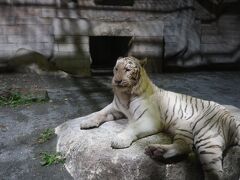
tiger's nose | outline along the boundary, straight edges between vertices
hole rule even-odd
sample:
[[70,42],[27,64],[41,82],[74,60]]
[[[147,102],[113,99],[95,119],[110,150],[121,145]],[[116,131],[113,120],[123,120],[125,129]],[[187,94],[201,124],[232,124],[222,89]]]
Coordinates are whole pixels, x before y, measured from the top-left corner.
[[117,84],[119,84],[123,81],[121,80],[115,80],[116,85]]

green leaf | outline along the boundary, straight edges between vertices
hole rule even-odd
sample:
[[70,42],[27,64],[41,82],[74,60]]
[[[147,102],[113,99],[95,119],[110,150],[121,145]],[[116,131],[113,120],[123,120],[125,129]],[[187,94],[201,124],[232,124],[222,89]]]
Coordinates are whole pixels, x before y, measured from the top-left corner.
[[45,152],[41,153],[41,159],[40,164],[43,166],[47,166],[60,163],[64,163],[66,159],[61,153],[57,152],[51,153],[50,153]]

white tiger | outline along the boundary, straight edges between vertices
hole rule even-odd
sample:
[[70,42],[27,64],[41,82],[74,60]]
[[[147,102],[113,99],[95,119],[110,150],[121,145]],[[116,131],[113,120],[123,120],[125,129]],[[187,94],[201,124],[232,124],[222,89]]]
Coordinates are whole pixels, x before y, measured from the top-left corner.
[[208,101],[185,95],[164,90],[159,88],[153,84],[147,75],[143,67],[145,61],[141,61],[133,57],[127,57],[118,59],[114,68],[114,76],[112,80],[112,84],[114,93],[114,98],[112,103],[100,111],[87,116],[80,124],[81,129],[97,127],[104,122],[119,119],[126,116],[129,121],[128,126],[113,140],[111,146],[114,148],[124,148],[128,147],[135,141],[140,138],[155,134],[161,131],[168,132],[173,135],[173,144],[151,144],[146,149],[146,154],[153,158],[159,157],[168,158],[178,155],[191,153],[193,147],[198,154],[203,168],[206,179],[221,179],[223,174],[222,161],[222,155],[224,150],[231,145],[240,145],[240,122],[236,120],[226,108],[212,101]]

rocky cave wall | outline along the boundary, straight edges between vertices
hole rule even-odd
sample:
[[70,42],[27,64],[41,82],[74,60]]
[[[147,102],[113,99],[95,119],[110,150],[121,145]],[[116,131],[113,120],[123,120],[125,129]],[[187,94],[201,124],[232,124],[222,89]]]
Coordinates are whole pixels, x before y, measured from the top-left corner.
[[194,67],[204,65],[220,64],[224,63],[224,65],[233,63],[235,68],[239,67],[240,51],[240,14],[239,10],[240,4],[237,0],[212,1],[212,0],[197,1],[189,0],[135,0],[133,4],[128,6],[104,5],[95,5],[96,2],[104,2],[105,0],[97,1],[89,0],[3,0],[0,3],[0,68],[4,67],[4,63],[8,62],[17,50],[21,48],[29,49],[37,52],[43,55],[49,60],[54,61],[58,68],[74,74],[86,75],[90,75],[90,69],[89,36],[132,36],[132,45],[129,51],[129,55],[134,55],[138,57],[148,57],[151,63],[149,69],[154,72],[159,72],[172,67]]

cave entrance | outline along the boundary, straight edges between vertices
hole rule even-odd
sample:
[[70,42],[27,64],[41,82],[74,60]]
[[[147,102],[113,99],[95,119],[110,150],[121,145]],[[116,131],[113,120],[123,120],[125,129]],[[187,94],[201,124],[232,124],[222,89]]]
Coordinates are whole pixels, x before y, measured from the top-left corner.
[[97,5],[104,5],[119,6],[133,6],[134,2],[134,0],[94,0],[94,3]]
[[91,69],[93,73],[108,73],[112,72],[112,70],[119,56],[120,57],[127,56],[130,48],[131,36],[123,36],[125,37],[119,36],[91,36],[89,37],[90,55],[92,60]]

